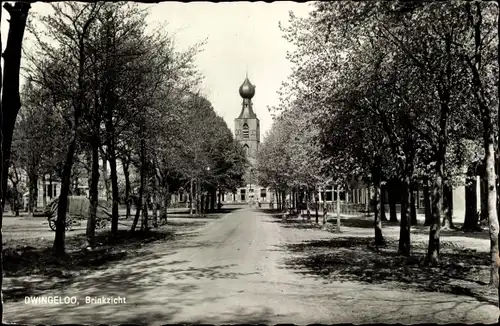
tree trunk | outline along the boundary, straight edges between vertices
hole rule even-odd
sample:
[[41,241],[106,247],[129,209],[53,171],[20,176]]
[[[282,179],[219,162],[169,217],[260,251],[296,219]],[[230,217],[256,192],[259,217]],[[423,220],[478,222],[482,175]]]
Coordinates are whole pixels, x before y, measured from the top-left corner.
[[145,184],[146,165],[145,144],[143,139],[141,137],[141,160],[140,179],[140,183],[139,192],[136,205],[136,213],[131,227],[130,232],[134,232],[137,225],[139,221],[139,219],[141,215],[141,209],[143,205],[143,200]]
[[201,187],[200,180],[201,179],[197,178],[196,183],[195,199],[196,205],[196,215],[200,215],[201,213],[202,206],[201,205]]
[[[2,230],[3,226],[3,207],[1,204],[4,200],[5,196],[4,195],[5,193],[2,188],[3,182],[2,178],[4,170],[3,164],[1,164],[3,161],[3,141],[4,141],[2,133],[0,133],[0,248],[0,252],[3,253],[3,234]],[[4,325],[3,314],[4,309],[3,290],[3,276],[4,272],[3,263],[3,254],[0,254],[0,325]],[[2,104],[0,100],[0,126],[4,125],[3,124],[3,113]],[[3,75],[1,67],[0,69],[0,90],[2,89],[3,81]],[[0,0],[0,23],[2,20],[2,6],[3,2]],[[2,36],[0,30],[0,49],[2,49]]]
[[202,201],[201,205],[201,210],[202,214],[206,214],[207,212],[207,211],[209,200],[208,195],[209,197],[208,191],[204,193],[202,193],[202,195],[200,197]]
[[380,188],[380,193],[378,197],[379,197],[380,205],[380,217],[381,221],[387,221],[387,218],[385,208],[385,190],[387,189],[386,186],[381,185]]
[[411,224],[410,207],[411,206],[409,190],[410,184],[410,177],[407,172],[401,183],[401,191],[402,195],[401,204],[400,233],[398,250],[399,254],[406,256],[410,256],[410,250],[411,246],[410,241],[410,234],[411,230],[410,228]]
[[416,225],[418,224],[417,217],[415,194],[415,184],[412,184],[410,187],[410,224],[412,225]]
[[477,208],[477,189],[476,170],[474,165],[469,165],[467,172],[465,190],[465,214],[464,223],[461,230],[468,231],[480,231],[481,229],[479,226],[479,218]]
[[204,212],[205,196],[204,194],[200,194],[200,196],[199,213],[197,214],[203,214]]
[[114,149],[110,151],[108,150],[110,169],[111,184],[112,196],[112,208],[111,231],[112,234],[116,234],[118,231],[119,209],[119,204],[120,200],[119,195],[118,180],[116,158],[116,154]]
[[190,182],[190,200],[190,215],[193,215],[193,211],[194,207],[193,203],[194,197],[193,177],[191,177]]
[[374,212],[374,219],[375,241],[375,245],[377,246],[381,246],[385,245],[385,240],[383,236],[382,227],[382,222],[381,217],[380,219],[382,209],[381,204],[382,206],[382,200],[380,199],[381,193],[381,188],[380,183],[374,185],[373,202],[375,203]]
[[432,224],[432,214],[431,199],[429,187],[429,181],[428,177],[424,177],[423,182],[424,182],[423,191],[424,201],[425,219],[424,226],[428,226]]
[[[328,207],[325,200],[323,200],[323,225],[325,225],[327,221],[328,209]],[[325,198],[324,196],[323,199]],[[324,195],[324,192],[323,193]]]
[[394,179],[390,179],[388,183],[388,189],[390,216],[390,222],[393,222],[398,223],[397,214],[396,204],[397,200],[397,192],[395,188],[396,184]]
[[[3,141],[4,141],[2,133],[0,133],[0,248],[0,252],[3,253],[3,234],[2,230],[3,226],[3,207],[1,204],[5,199],[3,188],[1,185],[3,185],[3,178],[2,178],[4,170],[3,164],[1,164],[3,161]],[[0,324],[3,325],[3,313],[4,309],[3,290],[3,275],[4,271],[3,264],[3,254],[0,254]],[[0,100],[0,126],[4,125],[3,124],[3,115],[2,104]],[[0,90],[2,89],[3,81],[3,77],[2,70],[0,67]],[[0,23],[2,20],[2,6],[3,2],[0,0]],[[2,36],[0,30],[0,49],[2,49]]]
[[170,193],[169,195],[168,187],[167,190],[166,189],[165,194],[162,199],[163,199],[162,212],[161,210],[160,216],[161,221],[162,219],[162,224],[167,224],[168,212],[169,199]]
[[89,190],[90,203],[90,207],[86,230],[87,242],[88,247],[95,248],[95,230],[97,217],[98,197],[99,168],[99,148],[97,144],[92,144],[92,154],[91,177],[91,186]]
[[76,130],[73,130],[73,135],[70,141],[66,155],[62,176],[61,185],[61,190],[58,203],[55,238],[53,246],[54,254],[59,257],[65,255],[65,237],[66,215],[68,204],[68,197],[71,184],[71,175],[77,139]]
[[13,189],[12,200],[12,205],[11,209],[13,213],[15,216],[19,216],[20,198],[19,189],[18,191],[19,178],[17,174],[15,167],[14,170],[16,177],[15,179],[11,177],[12,189]]
[[442,197],[443,191],[444,169],[443,162],[444,158],[444,154],[441,154],[440,158],[437,162],[435,168],[435,179],[433,183],[432,206],[432,221],[429,236],[428,252],[427,253],[426,262],[430,265],[436,265],[439,261],[440,239],[440,234],[442,210],[443,205],[442,204],[443,200]]
[[376,156],[375,160],[374,165],[371,170],[371,177],[374,187],[373,198],[368,197],[368,202],[372,207],[374,214],[374,220],[375,242],[375,246],[381,246],[385,244],[385,240],[383,236],[382,229],[382,225],[380,217],[381,212],[382,208],[381,209],[382,200],[380,199],[381,193],[381,180],[382,182],[381,173],[381,158]]
[[[53,189],[53,180],[52,174],[50,174],[49,177],[49,188],[52,189]],[[52,190],[50,194],[49,195],[49,199],[53,199],[53,197],[55,197],[53,193],[53,190]]]
[[152,205],[153,225],[154,228],[158,228],[158,209],[160,205],[158,198],[158,193],[159,185],[158,180],[155,176],[154,180],[155,184],[155,190],[153,193],[152,201]]
[[210,205],[210,209],[211,211],[215,211],[216,202],[217,198],[217,193],[216,188],[212,188],[211,193],[211,197],[210,195],[211,200]]
[[212,201],[213,203],[212,191],[210,187],[208,190],[207,188],[206,198],[206,202],[205,209],[206,207],[205,213],[209,213],[212,209]]
[[221,189],[219,186],[218,196],[217,200],[218,200],[217,206],[217,210],[220,211],[221,207],[221,200],[222,192],[221,194]]
[[442,227],[445,229],[449,229],[454,228],[453,221],[452,222],[453,210],[453,194],[452,187],[446,183],[444,183],[443,188],[443,214]]
[[[500,67],[500,10],[498,10],[497,11],[497,67]],[[497,111],[497,128],[500,128],[500,114],[498,114],[499,111],[500,113],[500,101],[498,104]],[[497,92],[497,96],[500,96],[500,82],[498,82],[499,79],[500,81],[500,69],[498,72],[499,76],[497,76]],[[499,288],[497,288],[498,301],[498,305],[500,308],[500,280],[498,284]],[[499,8],[500,9],[500,1],[498,0],[497,1],[497,8]],[[497,171],[496,175],[500,174],[500,168],[499,171]],[[500,314],[497,322],[500,323]],[[500,141],[499,139],[499,144],[496,145],[500,147]],[[498,195],[498,190],[497,192],[497,197]],[[497,215],[498,213],[500,210],[498,210]],[[497,216],[497,220],[498,222],[498,218]]]
[[210,205],[212,200],[211,198],[211,194],[210,190],[207,190],[206,195],[206,197],[205,202],[206,200],[205,207],[205,212],[203,213],[207,214],[208,213],[210,209]]
[[336,201],[336,210],[337,216],[336,227],[336,231],[339,232],[341,231],[341,222],[340,203],[340,187],[338,186],[336,186],[336,192],[337,196]]
[[206,211],[208,214],[211,210],[213,198],[212,197],[212,186],[206,186],[206,188],[204,188],[205,200],[205,205]]
[[29,214],[31,215],[33,214],[36,207],[37,195],[37,191],[38,175],[35,173],[30,173],[29,178],[29,199],[28,197]]
[[144,202],[143,209],[143,213],[142,211],[143,216],[141,226],[141,230],[144,231],[148,231],[149,229],[148,221],[149,215],[149,209],[150,197],[147,190],[146,191],[146,198]]
[[311,222],[311,204],[310,206],[311,200],[309,194],[309,190],[307,190],[306,208],[307,220],[307,222]]
[[126,213],[126,219],[129,219],[131,214],[131,206],[132,202],[129,197],[130,197],[131,192],[130,175],[129,168],[129,164],[127,160],[122,159],[122,163],[125,181],[125,193]]
[[315,195],[315,212],[316,224],[319,224],[319,192],[316,192]]
[[[114,236],[118,231],[119,209],[119,204],[120,200],[119,195],[117,169],[117,161],[115,144],[116,138],[113,117],[115,109],[115,99],[116,97],[114,93],[115,81],[115,75],[113,72],[106,84],[108,92],[106,100],[105,113],[106,147],[107,160],[109,161],[110,167],[112,207],[111,228],[111,232]],[[107,197],[109,202],[109,184],[107,179],[106,181],[107,173],[104,176],[106,184]],[[106,38],[108,42],[107,46],[110,47],[111,37]],[[116,50],[114,42],[112,45],[114,51]],[[114,72],[115,67],[111,68]],[[104,166],[106,168],[105,163]]]
[[[2,98],[2,142],[3,140],[2,152],[3,160],[1,184],[3,194],[7,194],[7,184],[11,153],[11,148],[15,123],[21,104],[19,91],[20,81],[20,71],[22,52],[22,43],[28,15],[30,8],[30,4],[26,2],[16,2],[13,7],[10,3],[5,3],[4,7],[10,16],[9,23],[9,29],[6,46],[2,56],[4,60],[3,65],[3,80],[7,80],[7,83],[3,83]],[[5,196],[3,196],[0,203],[3,211],[5,203]]]
[[[45,173],[42,173],[42,178],[43,196],[43,207],[45,208],[47,205],[47,190],[46,177]],[[51,191],[53,191],[52,189],[51,187]]]
[[490,285],[496,288],[499,288],[499,277],[498,268],[500,263],[498,238],[499,232],[499,223],[497,215],[496,196],[496,178],[494,156],[494,135],[493,128],[488,128],[485,132],[485,148],[486,152],[485,157],[485,174],[487,182],[487,212],[490,234],[490,250],[491,260],[490,281]]

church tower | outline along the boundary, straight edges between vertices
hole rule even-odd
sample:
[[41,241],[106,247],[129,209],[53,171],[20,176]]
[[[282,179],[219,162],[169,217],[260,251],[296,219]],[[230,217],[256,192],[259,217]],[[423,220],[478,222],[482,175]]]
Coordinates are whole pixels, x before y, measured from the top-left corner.
[[247,75],[246,78],[239,89],[239,93],[242,98],[242,108],[239,116],[235,120],[235,137],[244,148],[249,162],[253,165],[256,159],[256,155],[259,147],[260,139],[260,127],[259,120],[253,110],[253,104],[251,100],[255,94],[255,86],[251,84]]
[[223,197],[223,202],[244,202],[261,203],[271,200],[268,196],[269,189],[259,186],[257,178],[257,172],[255,169],[255,165],[260,142],[260,123],[253,109],[252,99],[255,94],[255,86],[251,84],[247,75],[243,83],[239,89],[239,93],[242,98],[242,106],[240,114],[235,120],[235,139],[244,147],[250,165],[245,173],[244,179],[245,183],[234,193],[225,194]]

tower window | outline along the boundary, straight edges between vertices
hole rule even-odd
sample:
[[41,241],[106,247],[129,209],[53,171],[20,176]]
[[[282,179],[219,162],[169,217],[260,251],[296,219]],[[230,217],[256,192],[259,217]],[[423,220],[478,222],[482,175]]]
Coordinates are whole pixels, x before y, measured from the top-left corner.
[[245,154],[248,155],[249,153],[249,148],[248,144],[245,144],[244,147]]
[[249,128],[247,124],[245,123],[243,126],[243,138],[249,138]]

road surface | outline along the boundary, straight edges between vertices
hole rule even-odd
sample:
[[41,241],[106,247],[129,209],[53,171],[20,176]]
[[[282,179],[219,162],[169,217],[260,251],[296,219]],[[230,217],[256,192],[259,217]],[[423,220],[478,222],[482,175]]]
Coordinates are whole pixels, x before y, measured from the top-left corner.
[[[107,268],[93,272],[70,284],[39,292],[38,295],[77,297],[78,305],[51,305],[26,303],[22,300],[18,302],[6,302],[4,317],[7,322],[56,324],[65,323],[91,324],[104,323],[109,324],[132,323],[158,325],[166,323],[294,323],[299,324],[322,323],[413,323],[436,322],[492,323],[497,321],[498,310],[494,305],[481,302],[469,297],[438,293],[423,293],[389,289],[382,286],[356,284],[351,282],[322,281],[292,271],[284,267],[283,260],[291,255],[282,245],[312,239],[330,238],[332,234],[321,230],[301,230],[284,228],[263,213],[246,208],[231,213],[206,224],[179,240],[157,244],[150,250],[139,257],[113,263]],[[125,298],[125,303],[109,304],[86,303],[85,296],[92,297],[111,296]]]

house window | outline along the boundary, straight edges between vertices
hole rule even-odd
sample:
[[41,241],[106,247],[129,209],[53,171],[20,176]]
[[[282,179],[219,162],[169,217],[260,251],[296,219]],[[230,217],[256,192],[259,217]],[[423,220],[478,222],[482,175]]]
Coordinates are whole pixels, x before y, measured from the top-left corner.
[[266,194],[266,189],[261,189],[261,198],[266,198],[267,192]]
[[249,138],[249,126],[245,123],[243,126],[243,138]]
[[246,195],[245,197],[246,191],[245,189],[241,189],[240,195],[241,199],[241,201],[245,201]]
[[325,193],[326,200],[324,201],[332,201],[333,197],[332,194],[333,190],[332,192],[332,187],[330,186],[331,187],[327,187]]

